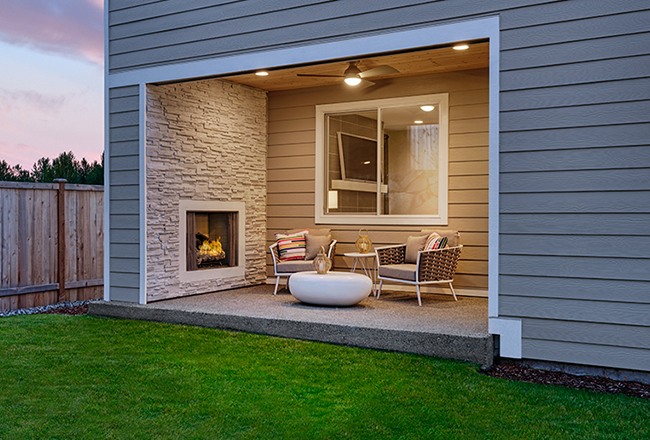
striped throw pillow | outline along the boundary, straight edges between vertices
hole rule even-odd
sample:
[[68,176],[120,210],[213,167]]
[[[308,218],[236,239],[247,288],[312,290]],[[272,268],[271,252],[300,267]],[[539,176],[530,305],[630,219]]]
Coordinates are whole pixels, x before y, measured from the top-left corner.
[[441,236],[435,232],[434,232],[429,235],[426,242],[424,250],[427,251],[446,248],[448,247],[448,238]]
[[306,244],[306,240],[304,230],[303,233],[291,234],[293,235],[276,234],[277,244],[280,261],[305,260]]

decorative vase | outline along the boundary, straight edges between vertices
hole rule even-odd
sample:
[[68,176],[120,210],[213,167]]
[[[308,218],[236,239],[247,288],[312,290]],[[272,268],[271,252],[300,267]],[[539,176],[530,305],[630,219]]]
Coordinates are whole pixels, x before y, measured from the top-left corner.
[[[356,249],[361,253],[369,253],[372,247],[372,243],[368,236],[368,229],[363,228],[359,230],[359,237],[355,243]],[[366,234],[361,234],[364,229],[366,230]]]
[[318,274],[325,274],[330,270],[332,265],[331,261],[326,254],[323,246],[321,246],[319,252],[315,258],[313,262],[313,266]]

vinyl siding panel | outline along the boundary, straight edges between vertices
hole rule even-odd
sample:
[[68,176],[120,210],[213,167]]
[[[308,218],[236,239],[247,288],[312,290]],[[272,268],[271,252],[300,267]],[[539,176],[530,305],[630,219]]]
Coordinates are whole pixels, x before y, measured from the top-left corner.
[[139,193],[139,88],[134,86],[111,89],[109,93],[109,164],[110,190],[109,194],[110,226],[109,232],[110,254],[110,299],[134,302],[139,302]]
[[[523,319],[523,358],[650,371],[650,347],[644,341],[650,340],[650,226],[650,146],[650,82],[649,9],[636,2],[620,6],[613,2],[578,2],[611,11],[600,15],[591,11],[569,20],[549,5],[538,6],[539,14],[546,10],[548,22],[526,24],[523,14],[518,14],[517,26],[501,32],[500,239],[500,281],[499,316]],[[504,13],[503,25],[513,24]],[[624,11],[629,5],[635,13]]]
[[[461,243],[465,246],[454,283],[455,287],[487,290],[488,156],[487,98],[488,76],[486,70],[442,74],[393,80],[391,85],[354,99],[367,100],[399,96],[449,92],[450,139],[449,146],[449,226],[442,227],[461,231]],[[273,92],[269,94],[269,156],[267,160],[268,202],[267,212],[268,244],[273,244],[275,233],[288,229],[314,227],[315,201],[315,104],[349,101],[350,97],[339,86],[324,88],[304,89],[300,91]],[[359,226],[329,225],[338,241],[335,267],[340,270],[349,270],[352,261],[343,257],[343,253],[356,251],[354,243],[358,237]],[[370,238],[376,246],[400,243],[427,226],[372,226],[370,230]],[[477,134],[474,146],[455,145],[454,141],[467,134]],[[268,260],[268,274],[273,275],[272,261]]]
[[576,364],[633,370],[647,371],[650,364],[650,350],[644,349],[631,348],[624,346],[613,346],[598,344],[590,344],[566,342],[550,340],[542,340],[524,339],[522,354],[524,358]]
[[[245,2],[235,6],[207,8],[198,13],[192,11],[192,6],[185,6],[186,13],[180,14],[178,7],[182,2],[163,2],[159,5],[146,5],[126,10],[109,12],[109,67],[111,72],[139,67],[143,67],[275,48],[311,44],[315,42],[331,41],[389,30],[440,23],[450,19],[468,18],[529,5],[529,0],[496,0],[489,2],[476,2],[469,0],[444,1],[396,0],[389,2],[374,2],[366,0],[348,0],[344,2],[301,2],[294,7],[285,9],[271,7],[277,2]],[[171,7],[169,14],[175,13],[180,16],[178,21],[168,18],[164,27],[158,29],[147,22],[161,19],[157,11],[167,7]]]

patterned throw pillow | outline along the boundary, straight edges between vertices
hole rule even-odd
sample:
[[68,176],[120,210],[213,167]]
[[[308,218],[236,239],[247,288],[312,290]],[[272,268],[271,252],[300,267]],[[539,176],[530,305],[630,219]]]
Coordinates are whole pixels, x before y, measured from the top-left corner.
[[277,241],[278,252],[280,261],[305,260],[306,242],[305,234],[309,231],[306,230],[299,233],[289,235],[281,234],[275,234]]
[[448,238],[440,235],[434,232],[429,235],[426,241],[424,250],[427,251],[446,248],[448,247]]

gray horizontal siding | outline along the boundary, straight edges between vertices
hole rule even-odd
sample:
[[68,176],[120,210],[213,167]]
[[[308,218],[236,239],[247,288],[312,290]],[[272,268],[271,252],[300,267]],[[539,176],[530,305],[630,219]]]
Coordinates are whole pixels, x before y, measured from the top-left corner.
[[[494,0],[490,2],[476,2],[471,0],[441,1],[396,0],[389,2],[376,2],[365,0],[348,0],[344,2],[302,2],[299,7],[275,10],[268,5],[277,2],[249,1],[239,5],[239,14],[232,16],[226,15],[233,6],[202,9],[200,14],[190,10],[182,15],[180,23],[167,19],[163,28],[155,31],[149,28],[148,20],[160,20],[155,5],[143,6],[151,11],[142,15],[139,9],[109,12],[109,65],[111,71],[156,65],[202,58],[328,41],[401,28],[429,25],[452,19],[473,17],[528,5],[530,1],[520,0]],[[174,6],[183,2],[168,2]],[[132,25],[128,29],[120,28],[128,25]]]
[[560,256],[573,257],[590,257],[594,255],[611,258],[647,258],[650,247],[650,237],[614,235],[556,235],[522,234],[518,235],[504,234],[500,238],[500,251],[505,254],[516,255]]
[[524,339],[522,353],[523,358],[596,366],[611,368],[619,368],[631,370],[650,371],[650,350],[608,345],[576,343],[548,340]]
[[647,282],[643,281],[617,280],[608,280],[584,278],[562,278],[553,274],[546,274],[542,276],[520,275],[501,275],[500,280],[500,296],[533,297],[546,298],[573,299],[586,301],[632,302],[637,304],[640,298],[647,297]]
[[522,233],[527,234],[555,234],[578,235],[588,234],[592,235],[601,234],[605,231],[611,230],[613,234],[632,236],[650,236],[650,222],[647,214],[614,213],[600,214],[566,213],[542,214],[500,214],[500,234]]
[[109,245],[110,255],[110,299],[135,302],[139,301],[139,140],[139,88],[134,86],[113,89],[109,91],[109,154],[108,161],[109,165],[110,193],[109,208],[110,216]]
[[[502,24],[512,27],[501,33],[500,193],[500,277],[499,316],[523,319],[522,354],[523,358],[650,371],[650,254],[650,44],[650,5],[637,2],[593,2],[583,1],[527,8],[547,15],[542,23],[531,15],[518,14],[517,21],[504,14]],[[571,20],[558,14],[568,3],[582,4],[582,17],[576,16]]]
[[[512,152],[501,156],[500,165],[509,172],[502,175],[501,185],[513,188],[507,180],[515,180],[509,175],[524,172],[537,172],[546,171],[558,173],[565,171],[575,171],[583,173],[587,171],[595,174],[601,171],[608,172],[612,169],[618,170],[621,174],[625,174],[624,170],[639,169],[643,172],[645,164],[650,163],[650,147],[645,146],[620,147],[607,147],[583,149],[547,150]],[[610,178],[614,178],[613,186],[617,186],[615,182],[626,178],[611,173]],[[586,187],[577,181],[572,184],[582,188]]]
[[528,319],[522,327],[522,336],[526,339],[533,339],[552,340],[614,346],[627,346],[634,348],[650,349],[650,326],[645,326],[606,324],[585,322],[563,321],[551,321],[540,319]]

